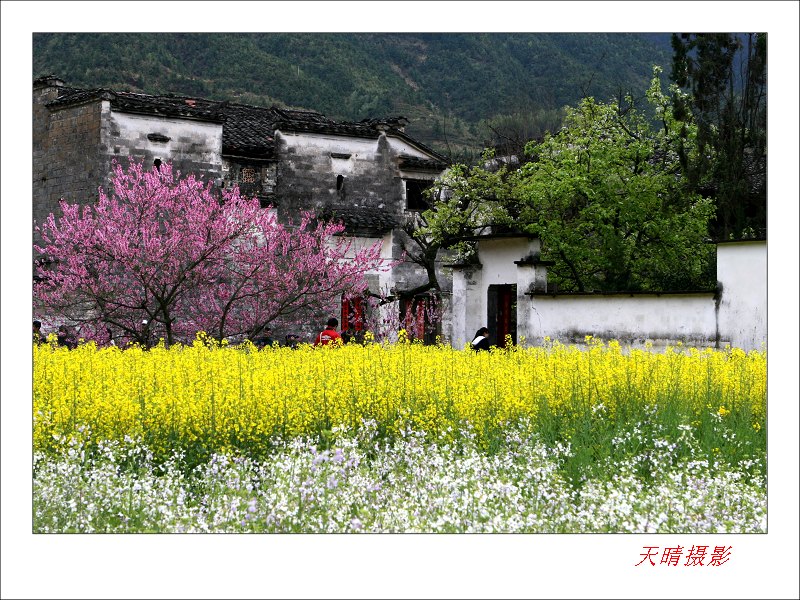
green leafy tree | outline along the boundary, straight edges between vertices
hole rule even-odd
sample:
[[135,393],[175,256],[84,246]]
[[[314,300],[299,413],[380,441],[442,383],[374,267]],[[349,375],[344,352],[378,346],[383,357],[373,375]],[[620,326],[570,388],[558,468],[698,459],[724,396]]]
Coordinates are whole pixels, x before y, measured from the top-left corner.
[[[638,291],[698,288],[711,285],[708,275],[713,249],[704,242],[713,208],[710,201],[687,189],[678,154],[679,144],[684,154],[694,156],[696,128],[690,121],[677,121],[669,98],[661,91],[660,70],[657,66],[647,96],[659,125],[655,126],[649,116],[630,105],[622,106],[616,102],[604,104],[589,97],[567,112],[564,127],[554,135],[547,135],[542,143],[530,143],[527,149],[535,159],[518,170],[512,194],[516,205],[508,220],[541,237],[545,257],[554,261],[549,278],[564,291]],[[682,93],[673,85],[672,94]]]
[[[424,294],[440,300],[442,288],[437,269],[443,260],[454,262],[469,261],[474,257],[474,242],[471,238],[484,231],[493,223],[505,217],[510,200],[510,182],[509,171],[505,166],[493,167],[493,152],[487,151],[484,155],[483,165],[474,167],[459,164],[451,165],[426,193],[427,209],[410,215],[403,226],[399,242],[406,257],[424,270],[426,277],[416,285],[394,289],[391,294],[375,295],[380,304],[409,301]],[[440,323],[436,323],[438,334]]]
[[[411,297],[432,290],[437,294],[442,291],[436,270],[436,262],[442,259],[442,251],[449,251],[454,260],[468,260],[472,253],[472,243],[469,238],[484,230],[505,211],[504,206],[508,199],[508,170],[504,167],[492,170],[483,166],[469,167],[463,164],[456,164],[447,169],[426,193],[428,208],[412,215],[407,219],[402,228],[405,235],[399,241],[406,256],[424,269],[428,279],[416,287],[397,291],[400,297]],[[491,151],[484,154],[486,161],[492,160]]]
[[426,269],[429,278],[421,285],[399,293],[410,296],[439,288],[434,261],[442,259],[441,251],[452,251],[455,260],[471,260],[475,234],[506,228],[535,234],[542,238],[544,257],[554,261],[549,280],[565,291],[653,291],[703,289],[713,286],[713,247],[707,244],[708,224],[713,214],[713,202],[692,191],[682,171],[680,155],[697,160],[697,127],[690,118],[677,120],[672,96],[683,93],[673,85],[668,96],[661,89],[660,68],[656,68],[647,95],[649,111],[636,110],[630,98],[624,106],[617,102],[601,103],[587,97],[579,106],[567,109],[563,129],[539,142],[529,142],[527,149],[531,161],[519,169],[511,169],[488,150],[478,166],[452,165],[429,193],[429,208],[407,222],[403,244],[409,258]]

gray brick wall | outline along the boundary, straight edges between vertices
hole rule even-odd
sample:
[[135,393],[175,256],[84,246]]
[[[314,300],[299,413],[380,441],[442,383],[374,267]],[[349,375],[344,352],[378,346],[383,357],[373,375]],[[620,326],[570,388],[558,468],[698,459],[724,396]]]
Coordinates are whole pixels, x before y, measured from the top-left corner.
[[[361,207],[380,209],[403,220],[408,213],[405,209],[405,181],[399,166],[400,157],[393,151],[385,136],[370,141],[354,140],[351,149],[347,147],[348,141],[344,138],[330,144],[336,147],[336,155],[351,155],[348,159],[331,158],[331,150],[322,150],[316,145],[305,146],[303,140],[297,137],[277,135],[276,140],[279,160],[277,168],[276,205],[280,221],[295,217],[300,210],[320,211],[328,207],[356,208]],[[396,266],[391,277],[402,289],[409,289],[428,281],[424,270],[414,263],[407,261]],[[450,292],[452,278],[449,270],[438,267],[437,278],[444,291]],[[392,254],[396,259],[402,255],[400,240],[406,236],[403,232],[395,231]],[[337,174],[344,175],[343,185],[337,190]],[[410,178],[433,178],[433,175],[417,174],[413,176],[406,174]],[[444,263],[449,259],[443,254],[441,258]]]
[[71,202],[90,202],[96,199],[98,187],[103,179],[104,167],[100,152],[100,125],[101,103],[97,101],[78,106],[51,111],[40,103],[51,98],[55,90],[51,88],[34,92],[33,163],[33,220],[39,224],[51,213],[58,213],[58,203],[61,198]]

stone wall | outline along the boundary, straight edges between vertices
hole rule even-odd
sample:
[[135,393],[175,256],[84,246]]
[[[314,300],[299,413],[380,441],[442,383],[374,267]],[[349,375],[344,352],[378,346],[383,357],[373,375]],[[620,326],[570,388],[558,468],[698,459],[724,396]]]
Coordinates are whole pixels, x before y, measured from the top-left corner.
[[277,155],[280,161],[278,166],[276,192],[279,214],[282,219],[301,210],[313,210],[317,212],[330,207],[356,208],[361,207],[384,209],[398,215],[402,214],[402,181],[385,138],[376,139],[276,132]]
[[117,159],[124,167],[130,157],[144,161],[145,165],[152,165],[156,159],[173,164],[173,168],[184,174],[192,173],[203,176],[207,180],[222,180],[222,124],[195,120],[173,118],[164,116],[129,114],[112,110],[108,102],[104,102],[100,144],[105,176],[109,177],[112,159]]
[[105,174],[105,165],[100,152],[101,122],[101,101],[96,101],[51,111],[41,103],[55,99],[56,88],[34,89],[33,168],[33,221],[40,224],[51,213],[57,213],[59,201],[62,197],[69,202],[90,202],[97,198],[97,189]]
[[62,198],[72,203],[90,203],[96,201],[99,187],[109,188],[113,158],[118,160],[125,166],[129,156],[151,165],[157,159],[173,162],[174,167],[184,173],[195,172],[213,180],[221,177],[222,167],[221,152],[222,124],[155,116],[133,115],[112,111],[109,101],[97,98],[78,105],[48,108],[45,104],[56,99],[59,85],[35,86],[33,94],[33,165],[32,200],[34,227],[52,213],[59,214],[58,202]]
[[[275,137],[279,161],[276,174],[275,197],[276,207],[281,221],[298,214],[299,210],[312,210],[316,212],[338,207],[379,209],[395,216],[401,222],[414,215],[406,210],[405,179],[434,179],[435,173],[428,172],[402,171],[399,165],[401,155],[428,158],[427,154],[400,140],[381,134],[377,139],[288,132],[277,132]],[[387,278],[381,278],[381,284],[389,288],[396,286],[402,289],[410,289],[427,281],[427,275],[419,266],[409,260],[398,263]],[[397,259],[403,255],[402,243],[408,240],[401,231],[395,230],[392,236],[391,256]],[[451,287],[451,275],[440,266],[447,259],[443,252],[436,271],[444,292],[449,294]]]

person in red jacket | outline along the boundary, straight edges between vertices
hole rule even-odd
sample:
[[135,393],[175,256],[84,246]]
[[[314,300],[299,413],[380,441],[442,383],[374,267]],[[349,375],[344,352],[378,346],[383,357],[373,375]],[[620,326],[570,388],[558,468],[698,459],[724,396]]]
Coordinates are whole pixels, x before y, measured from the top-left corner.
[[327,322],[326,328],[321,332],[317,336],[314,343],[314,346],[323,346],[339,340],[338,343],[342,343],[342,339],[339,333],[335,329],[338,325],[338,319],[331,317]]

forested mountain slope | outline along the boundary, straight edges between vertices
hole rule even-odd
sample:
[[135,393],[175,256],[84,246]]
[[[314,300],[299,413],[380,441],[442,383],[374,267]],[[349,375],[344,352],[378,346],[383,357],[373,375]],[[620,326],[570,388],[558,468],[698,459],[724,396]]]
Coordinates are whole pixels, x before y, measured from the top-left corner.
[[172,93],[267,106],[274,104],[318,110],[337,120],[358,120],[380,116],[403,115],[412,120],[407,132],[443,151],[461,146],[479,147],[492,137],[485,121],[511,115],[530,115],[572,104],[586,94],[603,100],[629,90],[641,96],[655,63],[669,68],[669,34],[577,33],[373,33],[278,33],[256,34],[204,33],[38,33],[33,36],[33,77],[54,73],[72,86],[100,87],[149,93]]

